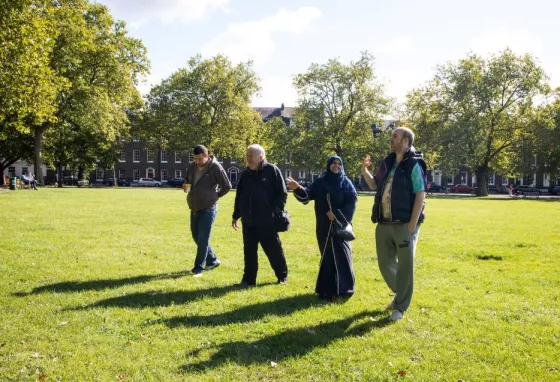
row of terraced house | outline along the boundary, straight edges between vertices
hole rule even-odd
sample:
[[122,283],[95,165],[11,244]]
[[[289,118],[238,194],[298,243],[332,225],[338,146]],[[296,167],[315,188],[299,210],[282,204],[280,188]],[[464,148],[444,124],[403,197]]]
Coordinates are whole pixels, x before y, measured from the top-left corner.
[[[141,178],[151,178],[164,182],[172,178],[184,177],[187,166],[193,161],[193,154],[174,151],[147,149],[139,139],[133,138],[132,142],[124,142],[119,161],[115,165],[115,174],[118,178],[127,180],[132,183],[137,181]],[[499,192],[505,192],[508,184],[521,185],[531,185],[544,191],[555,185],[560,185],[560,178],[552,180],[549,174],[536,172],[519,178],[510,178],[497,173],[490,173],[488,177],[488,185]],[[429,182],[433,182],[438,185],[450,188],[455,185],[477,186],[476,175],[470,169],[464,168],[459,173],[452,177],[447,176],[438,170],[429,170],[427,176]],[[294,112],[294,107],[285,107],[282,103],[282,107],[260,108],[255,108],[261,115],[264,122],[280,116],[286,124],[291,124]],[[315,180],[320,174],[293,166],[288,159],[284,162],[278,164],[285,178],[290,176],[297,180]],[[235,185],[245,167],[243,163],[230,158],[223,158],[218,156],[217,160],[222,164],[231,181]],[[5,170],[5,175],[18,176],[25,174],[33,166],[24,162],[18,162]],[[113,177],[113,170],[98,168],[90,175],[90,184],[102,183],[104,179]],[[43,173],[47,183],[54,183],[54,171],[44,168]],[[362,183],[360,179],[355,179],[356,184]],[[385,123],[390,124],[391,120]]]

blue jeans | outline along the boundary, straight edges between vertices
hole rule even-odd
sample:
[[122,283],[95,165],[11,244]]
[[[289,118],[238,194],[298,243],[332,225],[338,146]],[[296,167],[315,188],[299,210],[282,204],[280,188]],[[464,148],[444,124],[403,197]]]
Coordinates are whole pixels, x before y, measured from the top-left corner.
[[197,245],[197,253],[194,264],[194,270],[203,270],[205,265],[212,265],[216,263],[217,259],[209,244],[209,240],[213,223],[215,219],[217,212],[215,208],[210,208],[197,211],[191,211],[191,221],[190,221],[192,237]]

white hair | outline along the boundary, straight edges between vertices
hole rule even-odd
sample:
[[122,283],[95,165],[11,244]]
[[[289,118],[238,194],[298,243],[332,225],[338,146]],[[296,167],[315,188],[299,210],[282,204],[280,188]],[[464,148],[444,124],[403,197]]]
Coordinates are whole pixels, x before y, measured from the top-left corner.
[[256,151],[259,156],[262,155],[264,159],[265,155],[265,151],[263,147],[261,145],[257,144],[252,144],[247,147],[247,151],[251,150]]

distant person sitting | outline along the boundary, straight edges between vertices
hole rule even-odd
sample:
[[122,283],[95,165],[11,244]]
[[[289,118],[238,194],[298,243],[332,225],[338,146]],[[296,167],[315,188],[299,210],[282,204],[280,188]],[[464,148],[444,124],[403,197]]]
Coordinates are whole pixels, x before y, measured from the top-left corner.
[[27,177],[28,181],[30,185],[31,189],[35,190],[39,190],[37,188],[37,182],[32,173],[28,172]]

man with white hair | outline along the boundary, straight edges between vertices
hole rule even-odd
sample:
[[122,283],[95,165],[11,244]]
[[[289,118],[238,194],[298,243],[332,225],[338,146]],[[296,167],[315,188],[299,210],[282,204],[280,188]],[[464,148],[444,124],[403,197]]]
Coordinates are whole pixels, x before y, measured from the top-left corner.
[[232,226],[237,231],[239,227],[237,222],[241,217],[244,247],[244,274],[242,280],[238,285],[242,287],[248,287],[256,285],[256,280],[258,268],[258,244],[260,243],[275,273],[279,284],[286,283],[288,275],[288,270],[281,242],[277,232],[272,218],[283,211],[287,198],[286,186],[280,170],[275,165],[268,163],[265,159],[265,150],[259,144],[253,144],[248,147],[246,152],[247,168],[241,175],[237,188],[233,215]]
[[395,294],[393,301],[387,307],[392,310],[391,320],[396,321],[402,319],[404,313],[408,308],[412,300],[414,276],[414,257],[419,234],[419,226],[424,220],[424,200],[427,187],[426,176],[426,164],[422,158],[422,154],[416,151],[412,145],[414,141],[414,133],[409,128],[399,127],[393,130],[390,142],[391,153],[381,161],[374,176],[368,170],[371,164],[370,156],[366,155],[362,167],[362,175],[371,189],[377,189],[371,218],[373,223],[378,223],[376,230],[376,243],[378,263],[381,274],[389,287]]

